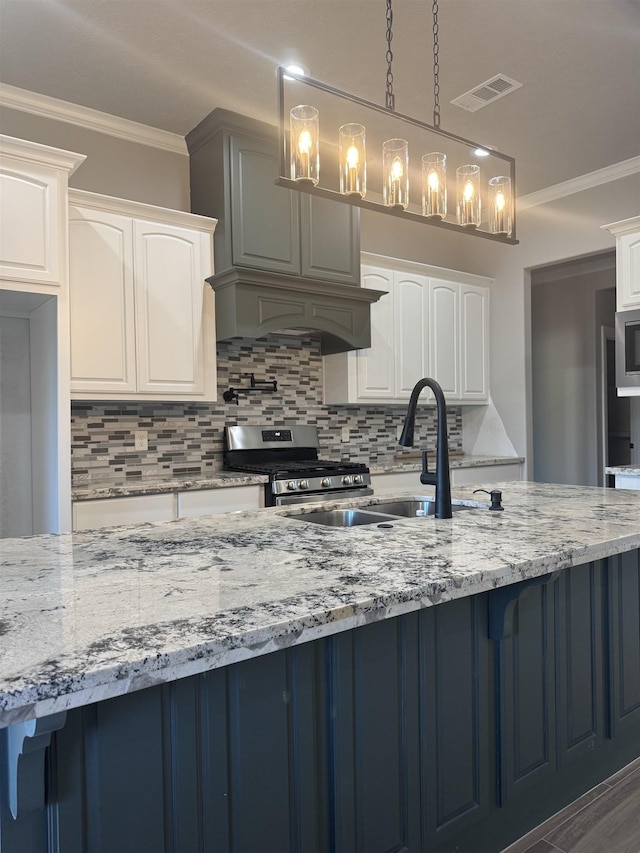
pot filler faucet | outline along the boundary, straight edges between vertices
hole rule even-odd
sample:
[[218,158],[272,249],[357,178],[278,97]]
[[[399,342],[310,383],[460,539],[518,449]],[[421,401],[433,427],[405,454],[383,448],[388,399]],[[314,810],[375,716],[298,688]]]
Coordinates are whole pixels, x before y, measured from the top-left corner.
[[435,472],[428,472],[427,451],[422,451],[422,471],[420,477],[420,483],[427,485],[435,485],[435,517],[443,519],[452,518],[451,494],[448,443],[446,416],[446,403],[440,384],[431,378],[423,378],[417,382],[412,391],[402,433],[399,442],[400,446],[413,446],[415,419],[418,399],[421,392],[425,387],[429,387],[434,393],[437,407],[437,445],[436,468]]

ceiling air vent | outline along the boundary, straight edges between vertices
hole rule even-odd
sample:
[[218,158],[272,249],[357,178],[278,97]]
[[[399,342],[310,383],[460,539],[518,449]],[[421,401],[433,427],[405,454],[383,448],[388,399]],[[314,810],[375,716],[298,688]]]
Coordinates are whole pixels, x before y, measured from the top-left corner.
[[500,98],[523,86],[524,85],[503,74],[499,74],[451,101],[451,103],[468,111],[474,112]]

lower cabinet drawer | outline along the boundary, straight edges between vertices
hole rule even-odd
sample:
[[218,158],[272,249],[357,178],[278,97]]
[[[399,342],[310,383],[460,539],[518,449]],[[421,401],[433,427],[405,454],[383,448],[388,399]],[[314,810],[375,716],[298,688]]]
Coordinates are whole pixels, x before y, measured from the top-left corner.
[[175,495],[171,493],[150,495],[102,499],[87,501],[78,501],[73,504],[73,529],[77,531],[94,528],[119,525],[172,520],[176,517],[175,504]]
[[262,496],[262,487],[258,485],[250,485],[248,486],[234,486],[185,492],[179,492],[177,497],[178,501],[177,510],[178,517],[195,517],[242,510],[254,510],[263,505]]

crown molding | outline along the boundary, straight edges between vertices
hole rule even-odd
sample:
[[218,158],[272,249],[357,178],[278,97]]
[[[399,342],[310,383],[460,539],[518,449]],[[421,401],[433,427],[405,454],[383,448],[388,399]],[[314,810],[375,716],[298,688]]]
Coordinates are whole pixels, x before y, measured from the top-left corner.
[[218,221],[214,218],[188,212],[165,208],[136,201],[117,198],[79,189],[70,188],[68,192],[68,199],[70,204],[102,211],[129,215],[163,223],[170,223],[178,226],[195,228],[213,234]]
[[529,208],[551,202],[616,180],[621,179],[640,172],[640,155],[629,159],[578,177],[546,188],[524,196],[518,197],[517,202],[517,211],[520,212]]
[[66,171],[69,176],[85,161],[86,155],[80,154],[25,140],[18,139],[4,135],[0,135],[0,153],[8,157],[33,164],[50,166]]
[[174,153],[188,155],[185,139],[179,135],[99,111],[40,94],[31,92],[5,84],[0,84],[0,106],[25,112],[47,118],[70,123],[83,128]]

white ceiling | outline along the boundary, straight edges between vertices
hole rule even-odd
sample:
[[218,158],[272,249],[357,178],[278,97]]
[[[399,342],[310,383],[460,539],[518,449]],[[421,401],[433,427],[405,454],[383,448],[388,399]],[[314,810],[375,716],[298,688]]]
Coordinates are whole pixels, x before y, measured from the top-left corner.
[[[315,78],[376,103],[384,104],[386,66],[385,0],[0,0],[0,82],[184,135],[214,108],[221,107],[276,123],[276,66],[296,59],[308,67]],[[640,0],[441,0],[439,15],[442,129],[494,147],[516,158],[519,196],[629,159],[640,154]],[[394,0],[393,71],[397,110],[430,124],[433,110],[432,44],[432,8],[430,0]],[[524,84],[522,88],[475,113],[468,113],[448,102],[500,72]]]

